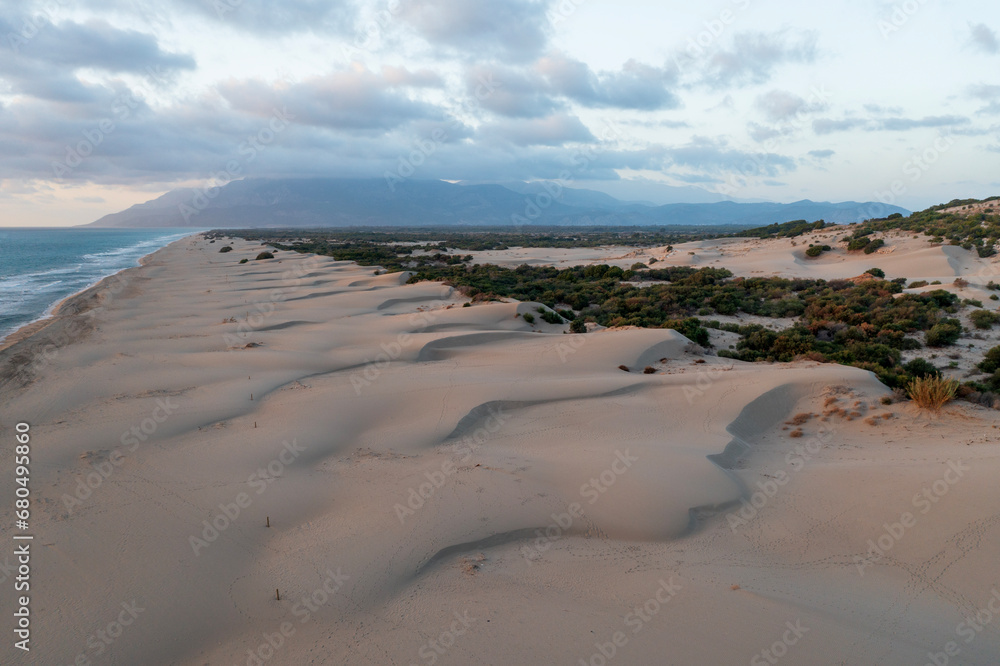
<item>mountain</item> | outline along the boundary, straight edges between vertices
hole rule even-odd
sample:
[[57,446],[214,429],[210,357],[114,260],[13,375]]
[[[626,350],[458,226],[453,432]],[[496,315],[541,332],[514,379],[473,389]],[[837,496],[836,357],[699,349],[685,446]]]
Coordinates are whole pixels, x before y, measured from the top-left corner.
[[247,179],[231,182],[210,192],[192,189],[175,189],[154,200],[106,216],[87,226],[132,228],[141,227],[181,227],[214,228],[485,225],[496,226],[525,225],[671,225],[743,224],[756,226],[799,219],[846,223],[873,217],[872,209],[882,216],[895,212],[909,214],[902,208],[852,202],[838,203],[803,201],[790,204],[730,202],[654,205],[621,201],[601,192],[566,188],[559,192],[553,183],[459,184],[442,181],[403,181],[390,187],[384,179]]

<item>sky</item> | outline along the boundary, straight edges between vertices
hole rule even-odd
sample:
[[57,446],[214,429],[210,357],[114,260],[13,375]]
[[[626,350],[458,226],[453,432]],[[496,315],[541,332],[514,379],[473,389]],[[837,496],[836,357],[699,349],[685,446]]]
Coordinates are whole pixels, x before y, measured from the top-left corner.
[[494,181],[546,179],[636,200],[882,201],[915,210],[953,199],[1000,195],[1000,8],[994,0],[844,0],[834,3],[746,0],[640,2],[635,0],[387,0],[347,2],[312,0],[0,0],[0,226],[80,225],[181,187],[209,187],[245,177],[355,177]]

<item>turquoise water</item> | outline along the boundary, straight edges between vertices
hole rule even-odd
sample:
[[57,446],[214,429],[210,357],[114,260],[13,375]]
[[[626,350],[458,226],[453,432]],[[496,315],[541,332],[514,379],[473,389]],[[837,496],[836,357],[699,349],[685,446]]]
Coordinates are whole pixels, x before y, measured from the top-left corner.
[[45,316],[56,303],[121,270],[138,265],[139,259],[173,241],[197,232],[190,229],[148,229],[136,230],[57,228],[0,228],[0,339],[26,324]]

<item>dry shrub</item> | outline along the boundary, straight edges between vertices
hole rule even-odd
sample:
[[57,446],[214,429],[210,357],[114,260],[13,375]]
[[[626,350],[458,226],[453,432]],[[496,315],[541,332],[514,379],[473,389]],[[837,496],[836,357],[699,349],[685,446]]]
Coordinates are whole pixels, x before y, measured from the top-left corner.
[[923,378],[917,378],[907,385],[907,391],[911,399],[922,408],[934,410],[938,410],[945,404],[954,399],[959,385],[957,381],[945,379],[941,377],[928,376]]
[[656,373],[656,368],[655,368],[651,366],[647,366],[643,369],[644,374],[652,374]]
[[786,423],[790,425],[801,425],[809,421],[814,415],[811,413],[799,413],[792,418],[788,421]]
[[619,369],[625,372],[629,372],[630,370],[628,366],[624,365],[622,365],[618,366]]
[[828,406],[836,402],[838,402],[838,398],[834,396],[828,396],[824,402],[824,406]]
[[876,426],[880,425],[880,418],[876,416],[873,416],[865,419],[865,423],[872,426]]
[[804,433],[801,429],[797,428],[797,429],[789,433],[789,437],[795,438],[799,438],[803,437]]

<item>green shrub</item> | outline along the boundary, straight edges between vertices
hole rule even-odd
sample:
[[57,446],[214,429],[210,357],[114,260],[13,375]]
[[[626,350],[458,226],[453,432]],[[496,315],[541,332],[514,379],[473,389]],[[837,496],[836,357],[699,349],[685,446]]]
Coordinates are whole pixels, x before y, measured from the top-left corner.
[[233,251],[233,247],[226,245],[228,246],[224,246],[219,249],[219,253],[227,253]]
[[806,250],[806,256],[811,257],[817,257],[821,255],[824,251],[822,246],[815,245],[810,247]]
[[945,404],[954,399],[958,386],[958,381],[944,379],[940,377],[925,377],[915,379],[907,385],[907,392],[911,399],[921,407],[927,409],[938,410]]
[[915,378],[934,377],[941,377],[941,371],[935,366],[928,361],[922,358],[917,358],[901,366],[907,373]]
[[885,273],[882,269],[878,268],[870,268],[864,272],[878,278],[885,278]]
[[565,323],[562,317],[556,313],[550,310],[542,310],[540,314],[541,319],[550,324],[558,325]]
[[862,250],[868,246],[872,242],[870,238],[866,237],[862,237],[860,238],[856,238],[850,241],[847,247],[848,251],[857,251]]
[[926,280],[920,280],[911,282],[908,288],[913,289],[923,287],[929,284]]
[[260,260],[273,259],[274,255],[269,251],[265,251],[257,254],[256,260]]
[[239,262],[240,264],[244,264],[248,262],[248,259],[246,258],[242,258]]
[[885,245],[884,240],[880,239],[876,239],[864,247],[863,250],[865,254],[872,254],[881,247]]
[[951,345],[959,339],[962,330],[960,322],[956,319],[944,319],[933,326],[926,334],[926,345],[933,347],[941,347]]
[[1000,346],[996,346],[987,351],[982,362],[977,365],[978,369],[986,373],[993,373],[1000,369]]
[[586,332],[586,326],[584,320],[579,318],[573,320],[570,325],[570,331],[575,334],[580,334]]
[[530,324],[534,324],[535,318],[531,313],[525,313],[523,316],[524,321],[525,321]]

